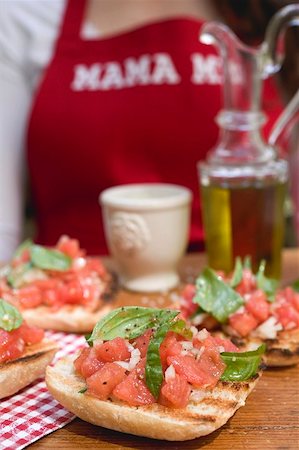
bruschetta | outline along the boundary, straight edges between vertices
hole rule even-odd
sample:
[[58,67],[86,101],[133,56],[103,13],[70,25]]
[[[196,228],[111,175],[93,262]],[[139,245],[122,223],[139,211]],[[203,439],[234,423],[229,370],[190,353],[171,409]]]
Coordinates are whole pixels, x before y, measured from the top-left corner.
[[195,327],[188,327],[184,321],[179,318],[179,311],[137,307],[124,307],[113,311],[99,321],[88,340],[89,345],[82,349],[79,355],[62,359],[55,366],[47,368],[46,381],[49,391],[62,405],[82,419],[96,425],[123,432],[158,439],[177,441],[189,440],[209,434],[227,422],[237,409],[244,405],[247,397],[254,387],[260,376],[260,364],[263,346],[252,352],[240,353],[236,346],[227,339],[213,338],[207,330],[198,331]]
[[50,363],[58,348],[55,344],[45,339],[43,330],[35,327],[28,326],[17,309],[13,306],[0,299],[0,399],[14,394],[37,379],[45,373],[46,366]]
[[220,272],[216,272],[209,268],[205,268],[199,276],[194,284],[184,286],[179,302],[179,307],[185,319],[199,328],[205,327],[216,332],[220,330],[228,337],[241,349],[246,350],[254,348],[262,343],[266,343],[266,352],[264,358],[265,363],[269,366],[287,366],[299,363],[299,294],[290,286],[283,288],[278,288],[278,282],[265,276],[265,263],[262,262],[257,273],[253,274],[249,263],[244,263],[238,258],[234,271],[229,277]]
[[0,295],[7,301],[15,305],[21,312],[28,324],[47,329],[69,332],[90,332],[101,316],[112,309],[109,300],[112,296],[115,283],[112,276],[107,271],[99,258],[93,257],[86,257],[77,240],[62,236],[54,248],[49,248],[35,244],[31,241],[25,241],[17,250],[11,262],[1,270],[0,283]]

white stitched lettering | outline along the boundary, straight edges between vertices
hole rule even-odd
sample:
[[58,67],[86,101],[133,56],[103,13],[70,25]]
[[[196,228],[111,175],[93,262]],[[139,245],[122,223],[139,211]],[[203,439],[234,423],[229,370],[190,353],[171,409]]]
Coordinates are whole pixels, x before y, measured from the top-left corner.
[[71,88],[75,91],[91,90],[95,90],[99,89],[100,82],[99,79],[101,72],[101,66],[98,62],[97,64],[93,64],[89,67],[83,64],[79,64],[74,67],[74,78],[71,84]]
[[149,85],[151,81],[150,77],[151,63],[151,59],[150,55],[144,55],[137,59],[132,57],[128,58],[124,61],[126,84],[129,87],[137,85]]
[[151,79],[153,84],[161,85],[162,84],[168,84],[172,85],[177,84],[181,81],[181,79],[173,63],[171,58],[169,54],[163,53],[158,53],[153,55],[153,59],[155,63]]
[[104,90],[116,89],[120,89],[124,87],[125,85],[124,79],[122,74],[122,70],[120,64],[116,62],[108,62],[105,66],[105,70],[100,84],[100,88]]
[[221,84],[222,81],[221,66],[220,58],[214,55],[209,55],[205,57],[204,55],[197,53],[191,54],[191,60],[193,69],[192,74],[191,81],[195,84]]

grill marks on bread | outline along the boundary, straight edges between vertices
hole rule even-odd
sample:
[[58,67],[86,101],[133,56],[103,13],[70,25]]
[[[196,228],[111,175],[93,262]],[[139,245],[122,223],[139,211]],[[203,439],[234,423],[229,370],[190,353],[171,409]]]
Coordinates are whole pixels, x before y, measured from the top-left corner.
[[208,390],[192,388],[193,393],[197,394],[199,400],[191,400],[185,409],[168,408],[156,403],[146,406],[132,407],[119,401],[103,401],[87,394],[79,394],[80,390],[85,387],[85,381],[74,373],[73,364],[74,356],[61,359],[54,367],[47,367],[46,380],[48,389],[57,400],[70,411],[85,421],[114,430],[146,437],[174,441],[181,441],[193,439],[209,434],[225,424],[240,406],[244,406],[246,398],[252,390],[261,374],[247,381],[234,383],[221,381],[212,389]]

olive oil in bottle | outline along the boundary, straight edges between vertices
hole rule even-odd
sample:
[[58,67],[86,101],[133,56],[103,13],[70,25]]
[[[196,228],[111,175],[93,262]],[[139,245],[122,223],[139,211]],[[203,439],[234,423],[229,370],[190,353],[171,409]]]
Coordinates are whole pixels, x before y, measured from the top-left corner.
[[206,186],[201,185],[201,193],[206,246],[208,257],[209,265],[215,269],[220,269],[228,272],[233,271],[236,256],[244,257],[250,255],[253,268],[256,271],[261,260],[266,260],[266,275],[276,278],[280,277],[281,267],[281,249],[283,244],[284,228],[284,217],[283,210],[286,187],[286,183],[274,181],[263,183],[256,181],[249,185],[234,185],[230,187],[224,185],[212,183]]

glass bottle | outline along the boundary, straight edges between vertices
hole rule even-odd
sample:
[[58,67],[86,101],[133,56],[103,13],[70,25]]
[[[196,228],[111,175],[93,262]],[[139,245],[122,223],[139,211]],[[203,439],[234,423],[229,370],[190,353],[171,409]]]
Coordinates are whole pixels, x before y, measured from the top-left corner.
[[[220,128],[220,136],[217,145],[208,153],[206,161],[198,165],[206,248],[209,265],[215,269],[229,272],[233,269],[236,257],[250,256],[255,271],[261,260],[266,260],[266,272],[268,276],[279,278],[281,270],[281,253],[284,237],[284,201],[287,190],[288,174],[288,162],[277,157],[277,149],[271,144],[265,142],[260,131],[266,119],[261,109],[260,103],[263,78],[278,70],[280,66],[276,53],[276,42],[279,36],[279,30],[291,22],[295,17],[299,18],[299,6],[286,12],[282,10],[272,19],[264,44],[258,48],[251,48],[242,43],[227,26],[216,22],[207,23],[201,30],[200,40],[209,44],[213,43],[218,45],[223,62],[223,83],[224,107],[217,116],[216,121]],[[278,128],[280,133],[294,111],[294,104],[293,110],[287,109],[271,134],[276,136]]]

